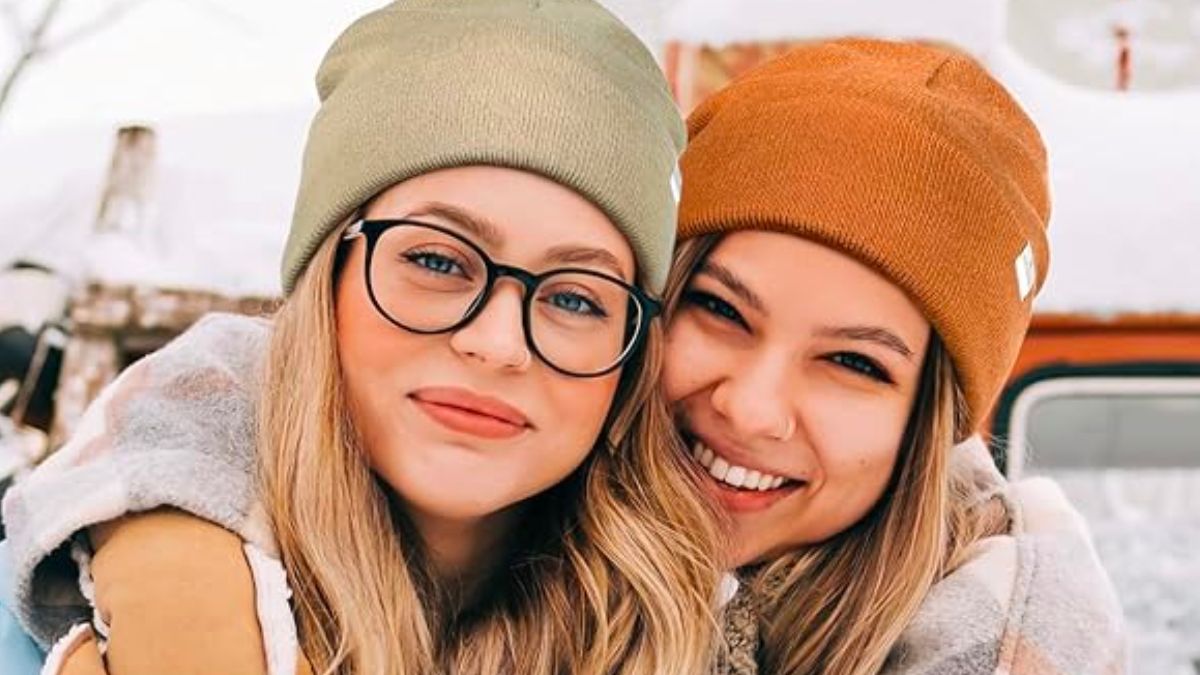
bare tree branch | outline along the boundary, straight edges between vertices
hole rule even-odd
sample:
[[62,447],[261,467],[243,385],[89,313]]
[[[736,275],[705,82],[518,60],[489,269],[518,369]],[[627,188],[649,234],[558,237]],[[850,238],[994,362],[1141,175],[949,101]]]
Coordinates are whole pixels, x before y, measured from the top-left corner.
[[[31,26],[25,26],[17,9],[20,0],[0,0],[0,18],[9,25],[18,40],[18,54],[14,62],[0,76],[0,112],[1,114],[17,82],[33,62],[49,53],[76,43],[113,24],[147,0],[109,0],[107,8],[92,19],[72,29],[50,42],[48,38],[48,30],[55,21],[66,0],[42,0],[41,10]],[[243,17],[230,9],[219,0],[181,0],[200,8],[208,15],[222,22],[228,27],[248,35],[258,34],[257,27]]]
[[62,5],[65,0],[47,0],[33,27],[29,30],[19,55],[0,84],[0,111],[2,111],[18,80],[32,61],[43,53],[42,49],[44,37]]
[[52,52],[82,40],[110,25],[122,18],[138,5],[142,4],[147,0],[123,0],[111,2],[105,11],[93,19],[75,28],[57,39],[52,43],[43,45],[40,50],[43,54]]

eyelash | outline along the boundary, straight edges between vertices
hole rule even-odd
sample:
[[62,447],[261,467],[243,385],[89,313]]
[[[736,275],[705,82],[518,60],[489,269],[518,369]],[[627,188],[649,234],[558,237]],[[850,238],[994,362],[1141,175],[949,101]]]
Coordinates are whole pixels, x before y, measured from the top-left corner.
[[[599,302],[591,298],[585,292],[562,289],[548,294],[542,301],[555,308],[573,314],[590,317],[607,318],[608,314]],[[577,302],[584,307],[583,311],[569,309],[561,304],[562,298]]]
[[[443,275],[458,273],[461,276],[469,276],[463,264],[449,255],[433,251],[423,251],[419,250],[405,253],[401,256],[410,263],[417,265],[429,273]],[[446,271],[430,265],[430,263],[438,263],[453,266],[454,270]]]
[[[887,384],[895,383],[889,372],[875,360],[856,352],[837,352],[825,356],[826,360],[856,375]],[[697,307],[721,320],[731,322],[748,331],[749,325],[738,311],[729,303],[714,294],[697,290],[686,290],[682,301]]]
[[876,361],[859,353],[851,352],[836,352],[825,357],[826,360],[855,374],[887,384],[894,384],[894,381],[888,372]]
[[745,330],[749,330],[749,325],[739,312],[729,303],[714,294],[697,290],[686,290],[683,297],[684,302],[697,307],[719,319],[734,323]]

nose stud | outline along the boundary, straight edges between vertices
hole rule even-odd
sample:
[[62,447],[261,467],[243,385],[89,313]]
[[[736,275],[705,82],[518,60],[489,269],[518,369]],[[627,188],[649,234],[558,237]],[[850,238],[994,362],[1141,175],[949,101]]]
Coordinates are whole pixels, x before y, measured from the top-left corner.
[[785,417],[785,422],[781,432],[777,431],[769,435],[773,440],[784,441],[788,440],[794,435],[796,426],[795,419],[789,415]]

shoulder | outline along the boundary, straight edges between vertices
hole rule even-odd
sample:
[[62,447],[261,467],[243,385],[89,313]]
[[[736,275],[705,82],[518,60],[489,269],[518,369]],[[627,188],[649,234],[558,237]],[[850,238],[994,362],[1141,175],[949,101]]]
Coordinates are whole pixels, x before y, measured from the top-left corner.
[[[269,322],[224,314],[204,318],[176,340],[130,367],[91,403],[68,443],[5,494],[3,509],[13,571],[15,611],[44,645],[66,624],[56,613],[36,609],[37,599],[57,590],[71,599],[71,608],[87,611],[76,590],[75,566],[63,553],[62,544],[87,527],[129,514],[169,505],[201,517],[269,547],[272,537],[263,523],[257,489],[256,410],[261,364],[270,332]],[[52,557],[62,565],[41,564]]]
[[[1124,628],[1121,609],[1112,585],[1094,549],[1086,523],[1055,482],[1043,477],[1008,483],[996,473],[975,484],[1003,501],[1012,521],[1010,532],[976,542],[965,562],[933,586],[913,621],[906,627],[888,663],[887,673],[1010,673],[1017,674],[1118,673],[1124,670],[1126,659]],[[989,473],[982,464],[975,465],[980,478]]]
[[1064,673],[1123,672],[1126,661],[1126,638],[1122,611],[1113,585],[1096,552],[1090,532],[1083,517],[1070,503],[1056,482],[1043,477],[1012,482],[1006,491],[1013,522],[1011,537],[1016,556],[1002,656],[1015,672],[1030,672],[1024,667],[1034,658],[1057,664]]
[[264,318],[221,313],[213,313],[204,316],[186,331],[159,351],[147,357],[147,362],[160,369],[216,367],[248,375],[256,370],[265,352],[271,331],[271,322]]

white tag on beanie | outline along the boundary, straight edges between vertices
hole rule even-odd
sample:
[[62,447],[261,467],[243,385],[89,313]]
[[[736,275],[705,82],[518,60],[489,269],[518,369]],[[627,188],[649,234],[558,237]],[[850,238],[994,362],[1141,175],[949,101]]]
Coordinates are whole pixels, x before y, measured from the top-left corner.
[[1022,302],[1027,299],[1034,286],[1036,277],[1036,263],[1033,251],[1030,244],[1028,242],[1016,259],[1015,264],[1018,292]]
[[670,177],[670,187],[675,204],[678,205],[681,198],[682,180],[681,171],[677,162]]

